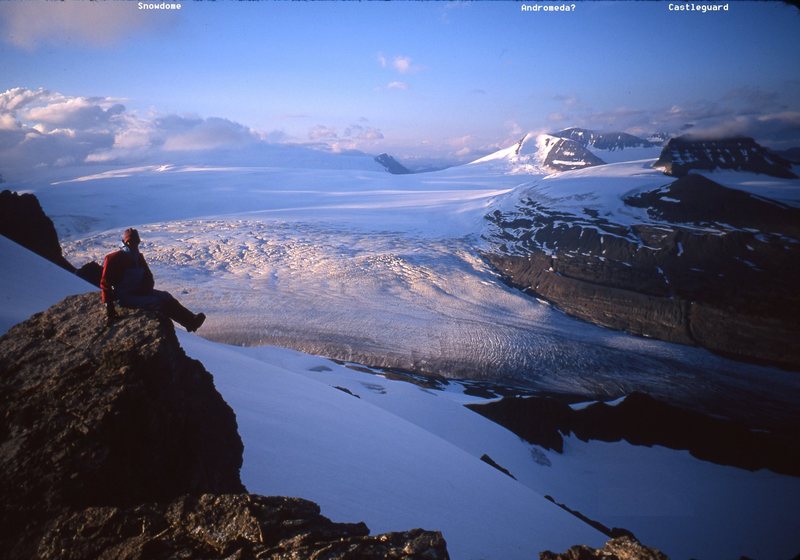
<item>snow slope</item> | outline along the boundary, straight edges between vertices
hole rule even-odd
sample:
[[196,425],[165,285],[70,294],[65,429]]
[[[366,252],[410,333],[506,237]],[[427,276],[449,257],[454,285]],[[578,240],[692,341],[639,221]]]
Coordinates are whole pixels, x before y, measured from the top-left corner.
[[587,153],[582,146],[570,140],[547,134],[529,133],[516,144],[473,161],[467,165],[489,168],[511,174],[548,175],[565,166],[579,168],[593,164],[582,159],[581,154],[591,158],[592,153]]
[[1,235],[0,236],[0,259],[3,263],[0,270],[0,333],[4,333],[12,326],[26,319],[34,313],[42,311],[67,296],[84,293],[94,288],[90,284]]
[[[800,496],[800,479],[760,471],[755,473],[704,463],[685,452],[567,439],[563,456],[531,445],[461,405],[482,400],[465,394],[463,385],[455,382],[436,390],[357,370],[321,357],[273,347],[242,348],[218,344],[179,330],[179,339],[189,355],[200,360],[214,376],[217,388],[234,410],[245,447],[242,480],[252,493],[304,496],[321,504],[323,513],[339,521],[366,521],[374,533],[420,526],[443,531],[453,559],[529,559],[545,548],[561,551],[578,542],[598,546],[606,538],[543,498],[545,494],[605,524],[629,528],[645,543],[660,548],[674,558],[788,558],[799,551],[800,517],[795,506]],[[87,292],[87,284],[0,236],[0,256],[4,263],[0,283],[4,298],[1,331],[71,293]],[[479,461],[484,453],[511,472],[517,481]]]

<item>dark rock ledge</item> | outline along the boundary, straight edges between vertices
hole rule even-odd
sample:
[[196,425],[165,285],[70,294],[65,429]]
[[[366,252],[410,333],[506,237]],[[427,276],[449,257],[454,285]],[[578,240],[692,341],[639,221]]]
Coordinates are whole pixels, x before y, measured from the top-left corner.
[[584,441],[594,440],[609,442],[626,441],[634,445],[649,446],[656,445],[678,450],[687,450],[698,459],[724,465],[750,470],[768,469],[781,474],[800,477],[800,434],[795,426],[790,426],[779,432],[775,431],[754,430],[739,422],[710,416],[663,402],[643,393],[633,392],[616,406],[599,402],[574,411],[567,403],[551,397],[508,397],[485,404],[468,404],[467,407],[505,427],[528,442],[562,454],[564,446],[564,435],[572,434]]
[[564,553],[556,553],[549,551],[542,552],[539,556],[540,560],[664,560],[668,560],[667,556],[655,549],[650,548],[643,545],[631,537],[623,536],[609,541],[600,549],[593,549],[584,545],[574,546]]
[[211,376],[198,361],[188,358],[180,347],[171,322],[144,312],[128,312],[110,328],[105,328],[97,293],[71,297],[9,330],[0,340],[0,547],[5,558],[112,558],[117,559],[198,558],[419,558],[444,559],[449,557],[441,533],[420,530],[371,536],[365,524],[337,524],[321,515],[317,504],[297,498],[269,497],[246,494],[239,477],[243,449],[233,412],[216,390]]

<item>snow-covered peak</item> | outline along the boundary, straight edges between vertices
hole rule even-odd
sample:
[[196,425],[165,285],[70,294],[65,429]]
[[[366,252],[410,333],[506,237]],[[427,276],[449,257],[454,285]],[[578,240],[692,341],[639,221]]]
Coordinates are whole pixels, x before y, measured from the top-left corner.
[[515,144],[474,161],[468,165],[488,164],[497,167],[505,167],[507,173],[520,174],[547,175],[554,172],[585,168],[595,165],[600,165],[604,162],[592,154],[576,141],[547,134],[529,133]]

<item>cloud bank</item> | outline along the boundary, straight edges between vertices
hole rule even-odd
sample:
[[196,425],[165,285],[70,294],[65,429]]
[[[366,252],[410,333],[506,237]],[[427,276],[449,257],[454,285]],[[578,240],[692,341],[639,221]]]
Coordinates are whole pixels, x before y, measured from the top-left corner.
[[[104,97],[73,97],[42,89],[13,88],[0,94],[0,173],[7,178],[20,178],[32,170],[87,164],[104,164],[115,165],[188,161],[195,163],[234,162],[241,164],[258,164],[275,155],[277,146],[297,145],[283,131],[259,132],[239,123],[224,118],[172,115],[143,118],[127,110],[122,100]],[[341,133],[332,127],[317,125],[309,131],[307,143],[298,146],[337,153],[373,147],[384,138],[382,131],[362,123],[348,126]]]
[[715,100],[699,100],[648,109],[617,107],[609,110],[597,111],[584,105],[575,96],[561,95],[554,98],[562,104],[561,109],[550,114],[548,120],[553,127],[577,126],[604,131],[622,131],[642,135],[658,132],[673,134],[690,132],[694,135],[715,138],[735,136],[747,136],[772,149],[784,149],[800,145],[800,112],[790,109],[795,103],[787,103],[781,93],[754,87],[743,87],[725,93]]

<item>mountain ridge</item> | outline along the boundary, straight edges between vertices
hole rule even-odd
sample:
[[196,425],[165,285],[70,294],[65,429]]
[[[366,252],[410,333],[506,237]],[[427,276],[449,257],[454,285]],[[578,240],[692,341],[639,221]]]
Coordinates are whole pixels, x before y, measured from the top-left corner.
[[790,161],[758,144],[754,139],[746,137],[738,137],[707,139],[702,137],[687,135],[670,139],[665,145],[659,158],[654,164],[654,168],[663,169],[665,174],[678,177],[682,177],[694,170],[712,171],[719,169],[729,169],[759,173],[781,178],[797,178]]
[[554,136],[570,139],[575,141],[581,144],[585,147],[591,146],[601,150],[605,150],[612,151],[635,147],[651,147],[657,144],[652,142],[624,132],[599,132],[592,130],[575,127],[571,127],[551,134]]

